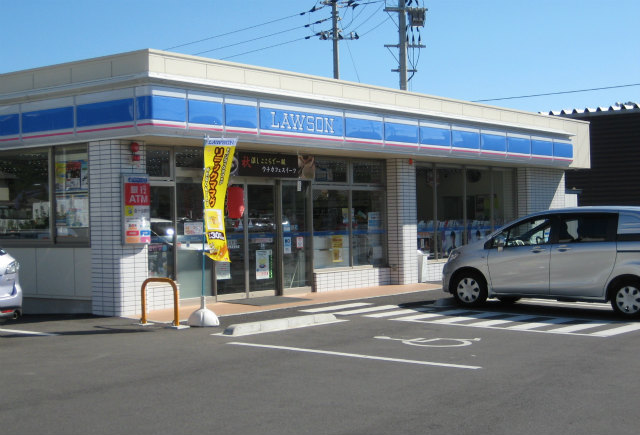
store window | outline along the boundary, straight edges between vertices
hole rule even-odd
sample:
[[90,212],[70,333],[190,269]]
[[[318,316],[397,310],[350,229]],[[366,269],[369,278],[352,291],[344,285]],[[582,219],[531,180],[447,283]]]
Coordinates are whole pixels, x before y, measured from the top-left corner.
[[160,277],[175,278],[174,267],[174,258],[175,232],[172,214],[172,198],[173,188],[169,186],[156,186],[152,185],[150,189],[151,199],[150,215],[151,225],[151,239],[148,249],[148,263],[149,277]]
[[340,267],[363,266],[386,266],[386,201],[383,183],[384,177],[384,165],[383,161],[367,160],[350,161],[343,159],[334,159],[316,158],[316,175],[313,194],[314,268],[318,269]]
[[364,265],[383,266],[385,262],[384,246],[385,246],[384,240],[386,233],[383,226],[384,198],[383,192],[377,191],[352,191],[352,197],[353,207],[352,238],[353,264],[357,266]]
[[50,222],[49,150],[21,150],[17,151],[4,152],[0,154],[0,239],[23,239],[40,240],[51,239]]
[[416,171],[416,187],[417,231],[418,235],[417,248],[430,259],[447,258],[453,248],[482,239],[494,230],[515,217],[515,195],[513,185],[513,169],[461,167],[449,167],[432,165],[428,167],[418,167]]
[[86,146],[74,146],[56,147],[55,152],[55,188],[56,210],[55,223],[57,242],[69,241],[89,240],[89,196],[88,192],[89,186],[88,155]]
[[147,156],[146,163],[146,167],[148,175],[155,178],[169,179],[171,177],[170,148],[164,148],[148,147],[146,154]]
[[[177,217],[176,236],[177,278],[181,286],[181,298],[195,298],[201,296],[203,291],[208,296],[213,294],[210,284],[212,281],[213,261],[207,259],[203,265],[203,256],[202,252],[204,232],[203,215],[203,199],[202,182],[204,162],[204,149],[200,147],[180,147],[175,150],[176,208]],[[203,272],[205,285],[203,290]]]

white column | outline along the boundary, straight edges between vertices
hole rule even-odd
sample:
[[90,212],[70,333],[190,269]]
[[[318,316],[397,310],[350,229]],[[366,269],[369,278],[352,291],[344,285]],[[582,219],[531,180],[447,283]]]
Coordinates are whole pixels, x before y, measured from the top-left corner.
[[388,249],[391,284],[409,284],[418,282],[417,247],[417,219],[416,196],[416,179],[415,166],[411,164],[409,158],[387,160],[387,209],[388,231]]
[[122,242],[122,174],[146,173],[145,154],[142,144],[139,153],[142,159],[138,168],[131,160],[130,141],[109,140],[89,143],[91,252],[92,276],[92,313],[96,315],[116,316],[133,314],[140,311],[140,293],[142,282],[147,278],[148,270],[147,248],[143,246],[124,246]]

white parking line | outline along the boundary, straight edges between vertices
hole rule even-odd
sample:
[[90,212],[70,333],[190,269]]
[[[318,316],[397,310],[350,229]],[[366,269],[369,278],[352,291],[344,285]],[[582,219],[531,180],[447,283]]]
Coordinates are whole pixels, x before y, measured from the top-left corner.
[[394,316],[408,314],[422,313],[424,312],[433,311],[433,307],[419,307],[411,309],[401,309],[379,313],[369,314],[363,317],[378,318],[390,317]]
[[437,324],[449,324],[478,319],[489,317],[494,317],[500,313],[488,312],[479,313],[469,316],[464,316],[448,317],[448,318],[431,321],[430,323]]
[[405,321],[416,321],[424,319],[436,317],[440,317],[457,314],[462,313],[469,310],[449,310],[447,311],[442,311],[435,313],[431,313],[421,314],[403,317],[397,318],[392,320]]
[[363,308],[356,309],[352,310],[342,311],[333,312],[333,314],[338,315],[351,315],[356,314],[369,313],[377,311],[383,311],[392,309],[397,308],[397,305],[381,305],[383,306],[378,306]]
[[576,319],[568,318],[550,318],[543,322],[535,322],[518,325],[506,328],[504,329],[515,330],[528,330],[546,326],[550,326],[554,324],[559,324],[571,322]]
[[370,303],[351,303],[349,304],[336,305],[325,307],[298,310],[302,312],[313,313],[317,313],[329,311],[335,311],[343,309],[353,308],[373,305]]
[[604,323],[592,321],[587,323],[576,324],[548,330],[548,332],[561,333],[568,333],[580,331],[587,329],[605,326],[609,325],[611,323]]
[[593,336],[604,337],[609,337],[615,335],[640,329],[640,323],[635,323],[633,324],[628,324],[624,326],[619,327],[602,331],[591,333],[593,334],[589,334]]
[[49,333],[30,331],[17,330],[0,328],[0,333],[5,332],[16,334],[32,335],[41,336],[56,336],[59,334],[53,333]]
[[392,358],[358,354],[339,352],[318,350],[314,349],[270,345],[236,342],[231,342],[227,344],[252,347],[253,347],[299,352],[319,354],[344,357],[375,360],[390,362],[395,362],[422,365],[446,367],[449,368],[469,369],[474,370],[483,368],[478,366],[463,365],[425,361],[404,359]]

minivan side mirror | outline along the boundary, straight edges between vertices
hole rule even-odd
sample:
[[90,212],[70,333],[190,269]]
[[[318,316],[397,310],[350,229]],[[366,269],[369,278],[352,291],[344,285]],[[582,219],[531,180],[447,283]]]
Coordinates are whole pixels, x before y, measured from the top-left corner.
[[484,249],[489,249],[496,248],[500,251],[504,248],[505,244],[504,242],[504,238],[498,236],[488,240],[484,245]]

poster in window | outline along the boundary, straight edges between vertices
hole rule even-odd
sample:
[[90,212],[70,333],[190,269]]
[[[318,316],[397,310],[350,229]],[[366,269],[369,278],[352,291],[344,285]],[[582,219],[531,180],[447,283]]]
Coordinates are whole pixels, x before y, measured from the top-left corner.
[[231,275],[230,262],[220,262],[216,261],[215,265],[216,279],[219,280],[227,280],[231,279]]
[[271,264],[272,250],[256,250],[256,279],[259,280],[268,279],[272,278],[272,269]]

